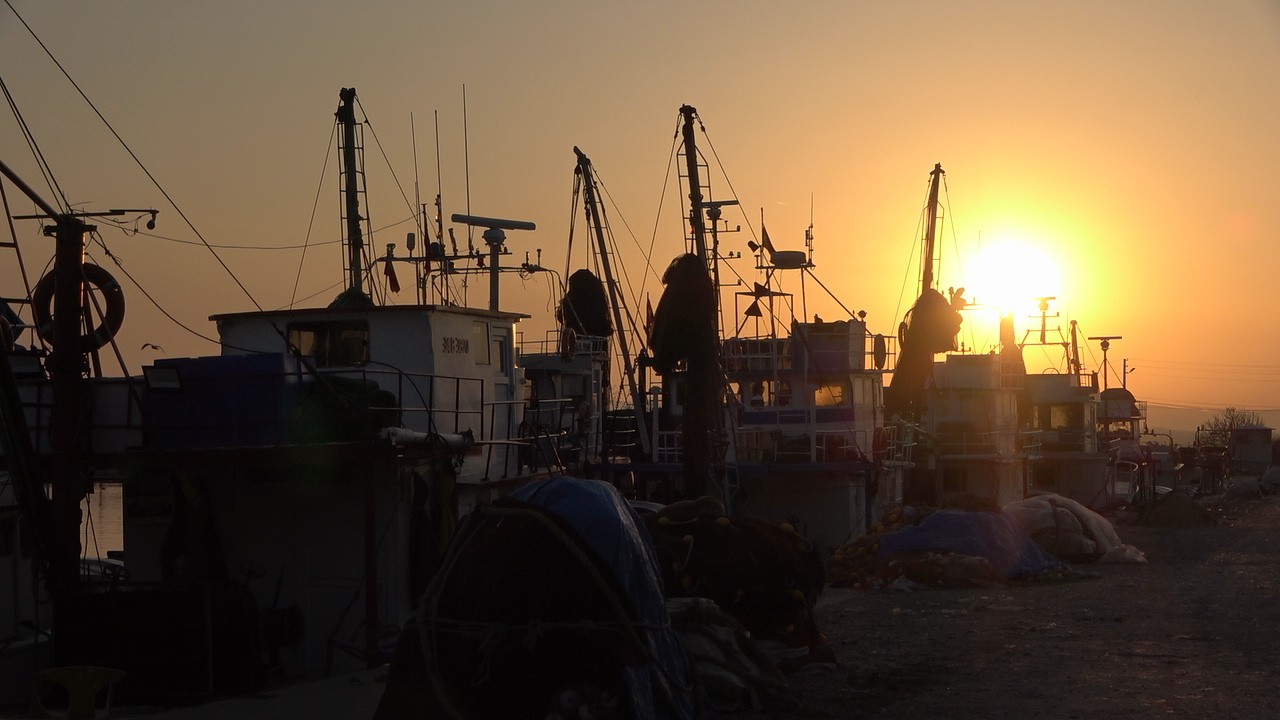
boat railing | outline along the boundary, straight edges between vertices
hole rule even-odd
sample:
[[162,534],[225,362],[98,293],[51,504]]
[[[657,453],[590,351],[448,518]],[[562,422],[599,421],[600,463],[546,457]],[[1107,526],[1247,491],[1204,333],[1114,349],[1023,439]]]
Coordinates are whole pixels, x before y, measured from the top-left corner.
[[[536,448],[543,438],[534,434],[526,438],[519,436],[519,425],[525,409],[523,400],[488,401],[483,404],[486,421],[482,442],[485,464],[484,479],[504,479],[523,472],[522,467],[530,457],[531,448]],[[561,467],[558,457],[553,457],[555,467]]]
[[1026,428],[1019,430],[1017,437],[1017,445],[1022,454],[1026,455],[1033,459],[1037,459],[1042,456],[1043,448],[1043,433],[1041,430],[1032,428]]
[[941,455],[964,456],[998,456],[1009,457],[1018,455],[1039,456],[1041,447],[1040,430],[999,429],[986,431],[941,431],[936,433],[935,440],[937,450]]
[[[141,401],[142,383],[139,378],[96,378],[86,384],[84,421],[78,437],[81,449],[88,454],[114,454],[143,444],[143,414]],[[45,455],[52,452],[53,385],[48,379],[32,378],[16,378],[17,394],[31,435],[33,448],[37,454]]]
[[640,439],[638,422],[634,409],[626,408],[606,411],[603,418],[601,451],[602,459],[634,458],[638,456],[640,451]]
[[157,448],[206,448],[224,446],[268,446],[353,439],[373,434],[385,427],[402,427],[420,432],[458,434],[470,430],[477,435],[485,433],[485,385],[481,379],[406,372],[389,368],[365,367],[261,372],[191,373],[185,378],[179,372],[164,385],[154,382],[148,386],[142,425],[147,440],[133,445]]
[[1092,431],[1078,428],[1055,428],[1040,431],[1041,435],[1041,446],[1044,451],[1091,452],[1096,451],[1096,437]]
[[320,370],[318,376],[345,378],[376,386],[395,395],[380,401],[375,397],[365,406],[356,405],[355,410],[371,420],[379,413],[393,414],[401,426],[422,432],[461,433],[468,430],[477,431],[484,437],[492,437],[488,432],[495,427],[492,417],[486,423],[485,414],[484,382],[480,379],[421,373],[411,373],[393,369],[365,368],[356,370],[344,369]]
[[562,469],[568,464],[580,461],[582,454],[587,451],[588,435],[583,429],[578,404],[571,398],[539,399],[525,405],[518,431],[519,441],[524,444],[524,460],[521,464],[533,470],[554,468]]
[[918,443],[919,429],[913,426],[889,425],[879,430],[883,435],[883,451],[876,449],[876,459],[882,461],[886,466],[899,467],[912,466],[915,447]]
[[[545,332],[543,337],[539,339],[526,339],[522,333],[518,337],[517,348],[519,355],[555,354],[563,352],[562,333],[558,330],[550,330]],[[609,351],[609,337],[605,336],[581,335],[575,335],[572,354],[606,355]]]
[[675,464],[682,462],[683,456],[682,434],[679,430],[671,431],[654,430],[653,459],[656,463]]
[[[733,439],[734,460],[739,464],[783,464],[864,462],[873,458],[873,432],[858,430],[820,431],[812,430],[788,433],[779,431],[744,428],[735,433]],[[678,463],[682,461],[682,443],[680,430],[661,430],[655,433],[654,460],[661,463]]]
[[777,370],[788,370],[792,368],[793,361],[791,347],[791,340],[787,338],[765,337],[735,338],[725,340],[722,344],[724,361],[726,370],[731,373],[768,373]]

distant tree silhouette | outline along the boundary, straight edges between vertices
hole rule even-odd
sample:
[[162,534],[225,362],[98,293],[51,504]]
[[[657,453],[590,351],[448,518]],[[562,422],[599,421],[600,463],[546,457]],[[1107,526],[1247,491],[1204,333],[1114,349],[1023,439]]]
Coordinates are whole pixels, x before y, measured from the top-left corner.
[[1231,447],[1231,433],[1235,428],[1247,426],[1262,426],[1266,423],[1259,414],[1253,411],[1239,409],[1234,407],[1227,407],[1211,418],[1199,428],[1197,439],[1201,445]]

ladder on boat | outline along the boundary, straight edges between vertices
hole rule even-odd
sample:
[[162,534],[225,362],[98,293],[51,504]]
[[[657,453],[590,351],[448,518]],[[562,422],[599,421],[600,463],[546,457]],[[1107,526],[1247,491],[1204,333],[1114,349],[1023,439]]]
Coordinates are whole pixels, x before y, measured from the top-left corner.
[[355,88],[347,88],[341,93],[342,102],[337,113],[339,161],[339,192],[341,200],[341,220],[343,229],[344,259],[348,290],[360,290],[363,286],[364,269],[370,266],[370,244],[372,240],[372,227],[369,221],[363,133],[365,124],[355,119]]

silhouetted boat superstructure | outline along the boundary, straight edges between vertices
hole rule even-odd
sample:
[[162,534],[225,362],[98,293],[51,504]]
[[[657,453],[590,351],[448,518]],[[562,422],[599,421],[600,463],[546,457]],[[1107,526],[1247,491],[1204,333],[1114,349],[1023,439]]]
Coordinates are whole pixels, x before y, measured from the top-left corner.
[[[759,279],[738,287],[733,310],[721,306],[721,288],[729,285],[723,263],[737,255],[721,248],[725,209],[738,205],[737,199],[715,196],[695,138],[699,120],[693,107],[681,107],[679,163],[688,194],[685,251],[669,264],[663,279],[665,288],[649,325],[632,336],[643,350],[620,363],[630,368],[627,405],[609,409],[608,419],[630,431],[614,436],[629,438],[599,458],[601,474],[634,488],[639,498],[665,502],[708,494],[722,498],[731,513],[794,525],[822,547],[832,548],[866,529],[869,519],[901,501],[901,468],[906,464],[883,422],[882,376],[893,343],[868,332],[864,318],[851,313],[847,320],[807,320],[793,295],[778,288],[780,278],[813,283],[812,236],[806,232],[806,250],[775,249],[766,231],[749,245]],[[587,221],[599,232],[599,213],[588,196]],[[579,176],[595,182],[588,164],[579,164]],[[605,277],[605,287],[616,288],[616,278]],[[625,302],[611,293],[611,308]]]
[[[955,342],[967,304],[963,288],[950,290],[947,299],[936,289],[933,247],[942,216],[937,188],[944,175],[940,163],[932,170],[926,214],[920,297],[899,330],[899,359],[888,394],[887,409],[916,449],[905,495],[908,502],[946,506],[1001,506],[1037,491],[1052,491],[1098,509],[1151,494],[1158,470],[1155,455],[1165,452],[1150,443],[1140,445],[1142,408],[1127,388],[1106,388],[1107,344],[1119,336],[1090,337],[1102,348],[1104,373],[1100,388],[1099,373],[1084,370],[1080,358],[1080,340],[1075,320],[1067,333],[1049,323],[1060,315],[1049,311],[1053,297],[1039,298],[1039,329],[1028,329],[1020,340],[1015,333],[1013,315],[1000,318],[998,349],[982,353],[964,350]],[[1066,367],[1062,372],[1028,372],[1023,356],[1024,347],[1064,347]]]
[[[380,662],[426,586],[461,513],[538,474],[564,469],[555,444],[538,441],[571,433],[572,416],[555,397],[543,397],[541,415],[526,414],[525,379],[516,348],[516,324],[527,315],[499,309],[498,282],[507,233],[534,230],[533,222],[454,214],[454,222],[483,229],[484,249],[448,250],[442,234],[418,248],[411,234],[407,256],[371,256],[364,186],[362,125],[355,118],[355,91],[343,89],[338,110],[342,180],[346,288],[326,307],[214,314],[222,353],[216,356],[157,360],[133,378],[86,377],[82,372],[119,326],[113,314],[99,324],[88,299],[119,290],[108,273],[82,261],[86,214],[43,206],[42,218],[58,237],[48,328],[26,323],[7,336],[6,446],[5,467],[23,492],[21,522],[36,531],[45,582],[53,591],[53,663],[118,667],[129,672],[119,689],[125,698],[190,698],[218,691],[251,689],[274,675],[306,677]],[[78,576],[80,503],[93,482],[123,482],[125,578],[90,584]],[[430,289],[466,272],[490,278],[488,307],[463,307],[447,296],[433,303]],[[395,266],[413,268],[416,304],[386,305],[372,284],[380,267],[392,288]],[[557,368],[560,375],[591,378],[591,363]],[[35,607],[13,608],[13,618],[34,617]],[[40,483],[48,470],[53,493],[47,501]],[[528,274],[542,269],[526,261],[519,269]]]

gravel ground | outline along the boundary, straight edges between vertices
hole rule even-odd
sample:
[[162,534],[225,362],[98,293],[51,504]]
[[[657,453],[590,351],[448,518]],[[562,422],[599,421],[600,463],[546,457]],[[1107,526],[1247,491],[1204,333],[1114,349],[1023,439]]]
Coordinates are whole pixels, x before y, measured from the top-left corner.
[[747,720],[770,718],[949,718],[954,720],[1004,718],[1280,718],[1280,699],[1276,694],[1280,648],[1280,498],[1269,496],[1255,500],[1215,498],[1204,501],[1215,521],[1212,526],[1168,528],[1117,525],[1122,540],[1147,554],[1148,564],[1075,566],[1098,577],[1059,584],[998,586],[915,592],[827,590],[819,611],[839,665],[789,678],[790,693],[797,706],[784,710],[740,712],[727,716]]

